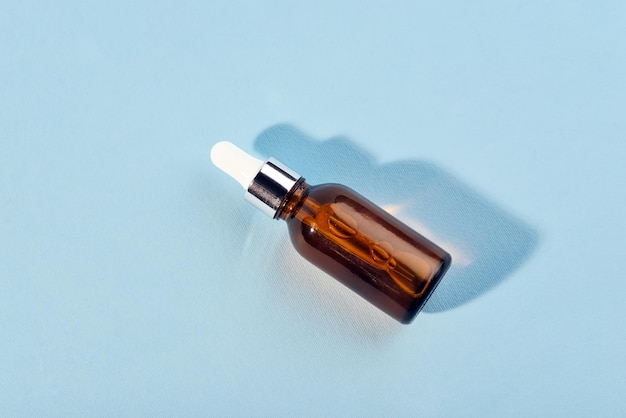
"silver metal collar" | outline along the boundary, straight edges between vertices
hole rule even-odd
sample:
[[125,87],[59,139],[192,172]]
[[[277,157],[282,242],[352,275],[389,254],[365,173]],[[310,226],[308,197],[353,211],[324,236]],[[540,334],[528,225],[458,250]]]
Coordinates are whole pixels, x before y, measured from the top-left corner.
[[246,200],[270,217],[274,218],[281,204],[300,178],[301,176],[274,158],[270,158],[265,163],[248,187],[244,197]]

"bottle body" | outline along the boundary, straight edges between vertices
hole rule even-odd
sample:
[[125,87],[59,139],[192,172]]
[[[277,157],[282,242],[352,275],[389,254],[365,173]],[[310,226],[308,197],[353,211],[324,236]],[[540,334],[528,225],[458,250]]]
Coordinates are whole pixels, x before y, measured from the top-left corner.
[[336,184],[307,185],[303,180],[287,199],[277,216],[286,220],[293,245],[303,257],[347,286],[374,305],[402,323],[410,323],[425,304],[449,266],[452,259],[448,253],[358,193],[344,186]]

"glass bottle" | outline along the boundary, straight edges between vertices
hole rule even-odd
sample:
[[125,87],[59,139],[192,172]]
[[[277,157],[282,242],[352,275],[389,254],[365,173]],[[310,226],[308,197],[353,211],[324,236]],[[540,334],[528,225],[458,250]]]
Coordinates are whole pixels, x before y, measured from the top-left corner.
[[451,257],[447,252],[375,204],[346,186],[335,184],[308,185],[302,177],[273,158],[263,162],[252,157],[228,142],[220,142],[213,147],[211,155],[214,164],[235,178],[246,190],[245,199],[271,217],[287,221],[291,241],[298,252],[306,259],[351,289],[396,320],[406,324],[410,323],[425,304],[451,263]]

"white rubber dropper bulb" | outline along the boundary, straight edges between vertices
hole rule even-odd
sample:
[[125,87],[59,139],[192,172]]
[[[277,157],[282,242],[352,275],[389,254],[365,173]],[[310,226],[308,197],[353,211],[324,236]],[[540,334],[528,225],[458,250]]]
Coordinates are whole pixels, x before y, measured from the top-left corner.
[[246,191],[263,166],[265,162],[253,157],[230,142],[222,141],[215,144],[211,150],[211,159],[214,165],[236,180]]

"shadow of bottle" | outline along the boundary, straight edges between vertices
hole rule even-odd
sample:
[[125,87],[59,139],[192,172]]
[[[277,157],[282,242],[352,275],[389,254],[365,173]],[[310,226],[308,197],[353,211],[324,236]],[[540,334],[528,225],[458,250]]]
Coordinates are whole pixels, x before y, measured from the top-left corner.
[[310,184],[341,183],[353,188],[397,217],[407,224],[445,249],[452,255],[452,266],[422,311],[432,313],[446,311],[462,305],[487,292],[505,279],[529,257],[538,242],[537,232],[442,169],[428,162],[413,160],[404,160],[380,165],[372,155],[344,137],[337,137],[322,141],[315,140],[292,126],[283,124],[273,126],[260,133],[253,144],[261,155],[272,156],[300,172]]

